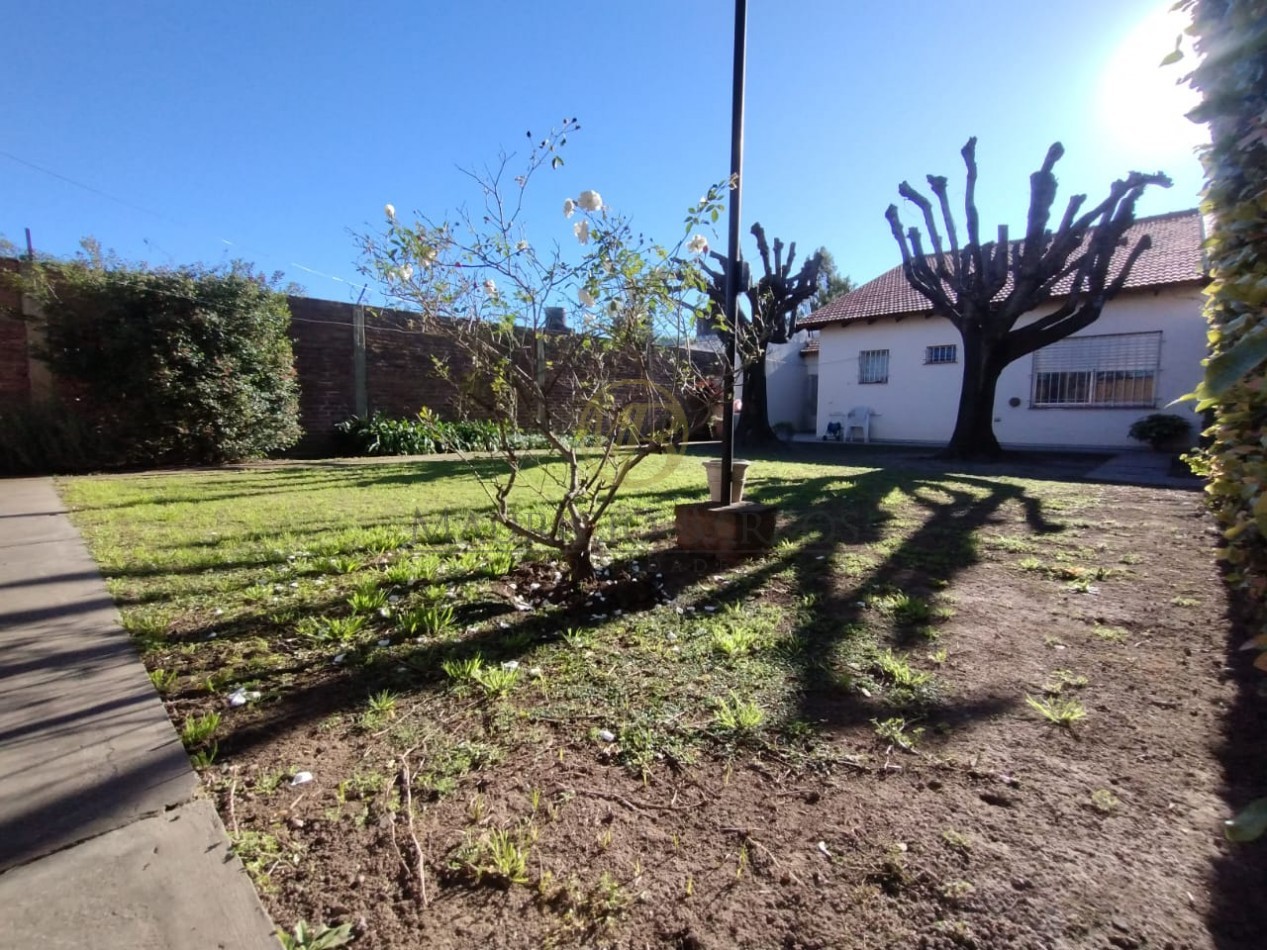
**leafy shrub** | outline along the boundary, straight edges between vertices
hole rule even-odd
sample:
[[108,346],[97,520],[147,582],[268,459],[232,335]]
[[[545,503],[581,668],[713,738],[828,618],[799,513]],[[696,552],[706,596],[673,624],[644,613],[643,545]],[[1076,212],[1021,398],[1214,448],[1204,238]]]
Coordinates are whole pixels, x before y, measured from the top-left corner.
[[1157,450],[1186,438],[1191,430],[1191,422],[1176,414],[1154,413],[1135,421],[1130,427],[1128,434],[1131,439],[1147,443]]
[[288,331],[290,316],[286,300],[271,281],[238,261],[226,268],[185,267],[155,270],[104,256],[91,242],[85,242],[85,253],[73,260],[35,264],[15,278],[40,307],[45,343],[39,353],[57,376],[59,390],[82,419],[83,431],[68,422],[50,432],[46,456],[36,457],[39,446],[25,448],[26,468],[80,469],[152,464],[205,464],[260,456],[289,447],[298,439],[298,392]]
[[28,405],[0,406],[0,474],[19,474],[75,471],[89,467],[108,452],[101,433],[84,415],[55,399]]
[[[349,455],[368,455],[375,456],[441,454],[460,452],[495,452],[502,446],[500,429],[493,423],[479,420],[445,421],[424,406],[414,418],[395,418],[377,412],[368,418],[354,417],[338,424],[336,430],[340,451]],[[515,430],[506,433],[506,442],[515,450],[547,448],[543,435]]]
[[[1192,117],[1209,123],[1212,145],[1201,154],[1207,182],[1203,200],[1212,214],[1206,249],[1212,281],[1205,293],[1211,355],[1198,395],[1198,411],[1213,410],[1212,424],[1205,432],[1209,447],[1196,455],[1194,469],[1210,478],[1207,497],[1228,541],[1220,551],[1230,567],[1226,579],[1246,593],[1258,613],[1261,633],[1267,631],[1267,520],[1262,486],[1267,485],[1267,449],[1261,439],[1267,396],[1260,369],[1267,341],[1267,322],[1263,307],[1263,289],[1267,276],[1267,258],[1261,236],[1267,228],[1267,208],[1259,198],[1267,177],[1267,144],[1260,130],[1261,116],[1267,105],[1267,75],[1261,67],[1261,46],[1243,39],[1264,17],[1264,0],[1202,0],[1184,4],[1192,12],[1197,49],[1205,55],[1188,79],[1204,98]],[[1267,650],[1258,661],[1267,671]]]

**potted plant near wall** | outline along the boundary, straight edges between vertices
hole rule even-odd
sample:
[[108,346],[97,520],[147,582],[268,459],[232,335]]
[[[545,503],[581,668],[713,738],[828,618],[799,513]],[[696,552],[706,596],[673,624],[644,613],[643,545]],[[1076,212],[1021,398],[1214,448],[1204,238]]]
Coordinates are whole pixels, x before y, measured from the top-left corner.
[[1135,421],[1129,429],[1129,436],[1137,441],[1146,442],[1157,452],[1177,452],[1187,448],[1190,443],[1191,422],[1178,414],[1154,413]]

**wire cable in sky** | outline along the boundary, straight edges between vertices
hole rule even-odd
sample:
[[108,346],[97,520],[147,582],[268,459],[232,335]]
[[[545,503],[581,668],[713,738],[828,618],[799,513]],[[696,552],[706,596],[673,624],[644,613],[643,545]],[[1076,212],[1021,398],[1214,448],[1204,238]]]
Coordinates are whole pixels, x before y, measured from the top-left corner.
[[[198,233],[198,229],[188,223],[118,197],[102,190],[17,156],[5,150],[0,150],[0,155],[12,161],[55,179],[86,191],[128,208],[154,217],[173,225]],[[364,282],[352,281],[311,268],[293,261],[288,265],[309,273],[360,289],[364,286]],[[226,246],[241,250],[249,254],[253,253],[252,249],[243,247],[230,240],[221,237],[214,239]]]

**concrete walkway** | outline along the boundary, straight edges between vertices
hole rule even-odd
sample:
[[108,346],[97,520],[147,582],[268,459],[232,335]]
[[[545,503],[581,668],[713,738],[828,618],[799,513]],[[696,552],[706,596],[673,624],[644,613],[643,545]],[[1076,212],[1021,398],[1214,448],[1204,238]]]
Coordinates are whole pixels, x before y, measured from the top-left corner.
[[95,948],[138,950],[276,949],[273,927],[239,861],[228,854],[228,839],[211,802],[199,795],[200,784],[144,668],[123,629],[97,569],[48,479],[0,480],[0,944],[17,948]]
[[1191,490],[1202,490],[1205,481],[1194,476],[1177,477],[1170,474],[1172,456],[1166,453],[1141,450],[1121,453],[1112,457],[1086,474],[1086,479],[1093,481],[1108,482],[1150,487],[1181,488]]

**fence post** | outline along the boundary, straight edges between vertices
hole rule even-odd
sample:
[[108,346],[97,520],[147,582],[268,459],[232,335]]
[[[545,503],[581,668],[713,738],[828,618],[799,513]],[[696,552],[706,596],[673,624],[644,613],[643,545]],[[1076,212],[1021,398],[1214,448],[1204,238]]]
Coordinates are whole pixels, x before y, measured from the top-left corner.
[[353,365],[355,414],[361,418],[367,418],[369,413],[368,404],[366,352],[365,317],[364,306],[356,305],[353,311]]

